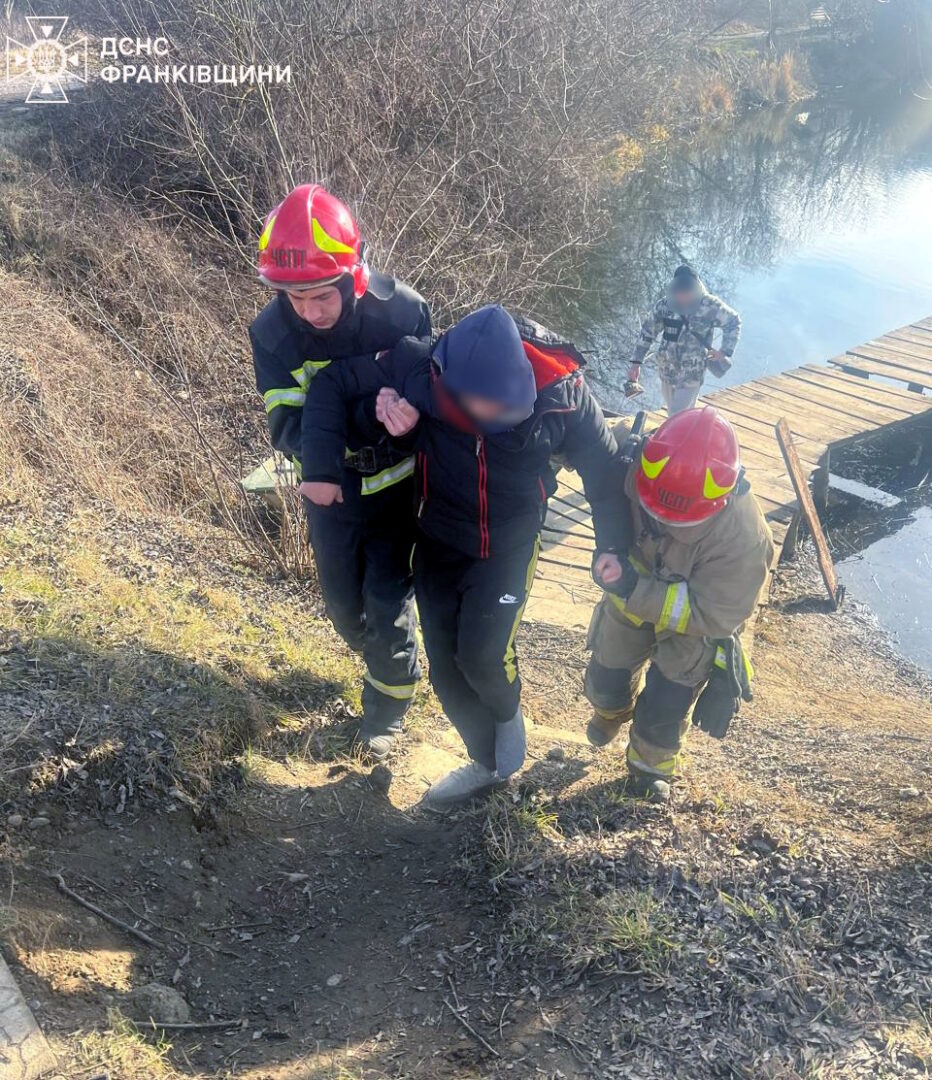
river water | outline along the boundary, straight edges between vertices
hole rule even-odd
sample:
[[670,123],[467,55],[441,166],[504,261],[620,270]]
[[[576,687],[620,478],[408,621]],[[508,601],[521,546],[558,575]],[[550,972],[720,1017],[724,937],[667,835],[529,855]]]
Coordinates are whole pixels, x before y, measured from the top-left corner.
[[[823,361],[897,326],[932,315],[932,105],[913,96],[867,95],[859,100],[818,100],[779,111],[763,112],[703,136],[690,145],[649,154],[643,169],[620,189],[612,227],[583,290],[550,315],[554,324],[568,328],[590,356],[589,377],[604,405],[622,413],[660,404],[655,373],[645,369],[646,395],[626,404],[621,387],[637,328],[675,266],[686,260],[694,265],[709,287],[740,311],[744,326],[733,369],[720,382],[710,377],[707,387],[743,382],[805,363]],[[901,530],[871,543],[868,529],[862,550],[846,539],[836,553],[849,552],[839,569],[850,595],[868,602],[908,656],[932,670],[932,577],[929,556],[932,546],[932,493],[910,491],[898,515]]]

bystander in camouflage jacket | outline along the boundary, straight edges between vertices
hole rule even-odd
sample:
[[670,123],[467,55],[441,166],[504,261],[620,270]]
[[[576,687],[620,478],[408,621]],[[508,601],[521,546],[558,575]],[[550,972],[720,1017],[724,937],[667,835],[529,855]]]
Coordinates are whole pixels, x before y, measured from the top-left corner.
[[722,329],[721,351],[730,359],[740,336],[741,320],[736,311],[708,291],[701,281],[696,279],[696,298],[685,309],[676,304],[669,291],[658,301],[649,317],[644,320],[632,360],[636,364],[640,364],[654,343],[660,338],[656,353],[659,372],[662,379],[671,385],[702,384],[705,374],[708,350],[713,347],[713,333],[716,326]]

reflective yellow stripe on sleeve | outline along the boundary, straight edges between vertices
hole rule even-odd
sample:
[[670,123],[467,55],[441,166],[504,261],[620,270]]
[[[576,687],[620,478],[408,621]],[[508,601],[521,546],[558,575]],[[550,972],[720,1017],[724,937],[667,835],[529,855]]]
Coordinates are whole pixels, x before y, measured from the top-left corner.
[[364,676],[366,682],[368,683],[381,693],[396,700],[409,700],[414,697],[416,690],[416,683],[412,683],[399,685],[391,685],[383,682],[375,678],[371,673],[367,671]]
[[278,388],[266,391],[263,396],[267,413],[271,413],[276,407],[285,405],[295,407],[303,407],[306,396],[304,390],[297,388]]
[[306,390],[312,379],[331,363],[330,359],[322,360],[306,360],[300,367],[293,370],[290,373],[295,382],[304,390]]
[[369,495],[383,490],[414,474],[415,458],[410,457],[373,475],[362,477],[360,490],[362,495]]
[[691,613],[689,599],[688,586],[686,582],[679,582],[668,585],[660,616],[656,624],[656,630],[664,630],[671,626],[677,633],[685,633]]

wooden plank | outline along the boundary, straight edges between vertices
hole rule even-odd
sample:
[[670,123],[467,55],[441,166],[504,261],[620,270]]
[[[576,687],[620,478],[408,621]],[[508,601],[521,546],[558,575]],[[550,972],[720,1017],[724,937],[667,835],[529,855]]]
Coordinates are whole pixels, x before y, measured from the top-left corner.
[[[765,434],[769,439],[773,439],[773,424],[750,416],[741,411],[743,404],[730,396],[726,401],[712,403],[729,421],[738,430],[739,442],[742,437],[741,431],[747,431],[753,434]],[[814,440],[807,437],[794,436],[803,449],[799,451],[804,460],[818,464],[827,450],[828,444],[825,440]]]
[[825,384],[812,377],[793,377],[788,373],[775,378],[758,380],[754,386],[764,385],[805,402],[811,402],[845,414],[856,420],[865,420],[869,425],[881,426],[901,419],[910,414],[901,409],[891,408],[870,400],[869,396],[862,393],[859,397],[848,390],[843,391],[832,387],[826,388]]
[[914,329],[910,327],[905,327],[881,336],[880,341],[888,341],[896,342],[910,346],[917,347],[921,353],[927,353],[932,354],[932,331],[924,329]]
[[847,441],[857,434],[857,428],[824,420],[808,412],[793,412],[793,406],[782,402],[768,400],[766,396],[752,390],[743,390],[739,392],[736,388],[734,392],[745,415],[756,418],[761,423],[773,425],[780,419],[785,417],[794,436],[816,438],[828,445]]
[[891,367],[923,377],[927,377],[932,374],[932,361],[926,362],[918,358],[886,348],[879,348],[869,345],[864,345],[848,350],[843,356],[869,360],[886,364]]
[[895,338],[891,335],[885,335],[855,347],[851,351],[858,352],[864,349],[879,350],[904,356],[907,360],[924,365],[932,363],[932,356],[925,346]]
[[815,542],[820,569],[833,606],[836,611],[844,598],[844,587],[838,584],[828,546],[814,503],[795,448],[790,430],[785,420],[781,419],[775,426],[775,432],[782,451],[802,510]]
[[884,424],[894,423],[910,418],[922,409],[915,408],[915,395],[907,408],[898,398],[873,393],[882,384],[866,382],[863,378],[845,373],[839,369],[831,369],[831,374],[813,374],[801,368],[786,374],[786,382],[799,385],[801,393],[819,391],[847,399],[852,409],[857,408],[857,403],[867,402],[871,410],[882,410]]
[[829,359],[829,364],[864,372],[864,373],[882,376],[910,384],[914,384],[927,390],[932,389],[932,375],[924,376],[918,373],[908,371],[884,362],[876,361],[846,353],[843,357]]
[[804,375],[816,379],[827,385],[842,385],[856,395],[868,395],[872,398],[900,409],[912,415],[920,414],[929,408],[929,403],[923,404],[922,396],[901,386],[894,386],[867,380],[864,376],[852,374],[837,367],[817,367],[813,365],[794,369],[792,375]]
[[850,437],[862,430],[876,425],[867,419],[850,415],[831,406],[803,396],[796,392],[773,388],[756,382],[748,385],[745,391],[747,396],[762,406],[784,412],[790,417],[798,418],[799,424],[826,434],[834,434],[834,441]]
[[[743,459],[746,453],[754,452],[774,461],[782,472],[785,467],[778,446],[771,430],[766,436],[762,434],[759,426],[743,426],[739,428],[725,409],[719,409],[726,415],[736,428]],[[800,455],[814,468],[818,466],[821,457],[825,450],[825,446],[811,447],[810,452]],[[818,453],[814,453],[814,449],[818,449]]]

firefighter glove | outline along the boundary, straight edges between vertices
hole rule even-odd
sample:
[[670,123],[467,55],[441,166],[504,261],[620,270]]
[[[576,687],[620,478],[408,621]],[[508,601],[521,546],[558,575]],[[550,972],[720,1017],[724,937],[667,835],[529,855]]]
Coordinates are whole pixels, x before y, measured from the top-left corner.
[[716,640],[716,654],[712,673],[694,708],[692,722],[712,737],[720,739],[727,733],[731,720],[738,713],[741,700],[750,701],[752,697],[750,686],[751,669],[737,634],[729,638]]

